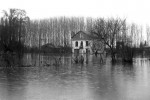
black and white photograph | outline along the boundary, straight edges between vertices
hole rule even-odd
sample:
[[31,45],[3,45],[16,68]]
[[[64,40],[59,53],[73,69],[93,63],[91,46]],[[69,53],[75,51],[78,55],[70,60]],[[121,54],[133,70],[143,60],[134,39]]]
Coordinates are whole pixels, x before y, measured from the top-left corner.
[[150,100],[150,0],[0,0],[0,100]]

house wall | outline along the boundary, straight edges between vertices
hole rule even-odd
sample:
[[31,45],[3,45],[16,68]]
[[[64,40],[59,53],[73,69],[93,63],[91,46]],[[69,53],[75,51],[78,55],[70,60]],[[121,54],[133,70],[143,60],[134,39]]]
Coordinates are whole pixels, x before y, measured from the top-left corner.
[[[83,48],[81,52],[79,51],[81,53],[86,53],[86,49],[89,49],[91,54],[92,52],[92,48],[91,50],[92,44],[93,42],[89,40],[74,40],[72,42],[72,51],[74,54],[74,49],[79,49],[81,44],[81,41],[83,41]],[[87,45],[86,47],[86,41],[90,42],[89,43],[88,47]],[[78,46],[76,48],[75,42],[76,44],[76,41],[78,42]]]

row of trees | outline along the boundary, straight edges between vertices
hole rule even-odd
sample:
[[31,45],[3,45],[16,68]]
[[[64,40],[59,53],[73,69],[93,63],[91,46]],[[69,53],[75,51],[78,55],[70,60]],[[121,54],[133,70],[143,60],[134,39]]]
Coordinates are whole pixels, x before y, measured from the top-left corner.
[[[87,18],[88,19],[83,18],[71,17],[73,18],[60,17],[58,18],[52,18],[40,20],[31,20],[30,23],[27,28],[28,30],[26,38],[27,39],[26,44],[31,46],[39,46],[47,43],[51,43],[57,46],[59,45],[64,46],[70,46],[71,42],[70,43],[71,35],[77,33],[75,32],[81,31],[79,30],[85,31],[90,33],[93,28],[95,27],[94,25],[99,23],[99,20],[103,20],[100,18],[101,19],[97,19]],[[132,25],[127,25],[126,26],[128,29],[128,34],[132,35],[133,37],[133,45],[138,46],[139,46],[140,42],[142,39],[141,34],[142,36],[142,28],[139,26],[135,24],[130,24]],[[115,19],[111,18],[113,19],[103,19],[105,20],[109,20],[110,22],[114,20],[121,20],[119,19]],[[126,24],[126,22],[124,23]]]
[[[126,43],[130,43],[133,46],[139,46],[140,42],[142,39],[142,27],[135,24],[131,24],[131,25],[127,24],[125,19],[115,18],[117,19],[111,18],[107,19],[101,18],[94,19],[94,18],[73,17],[69,18],[65,17],[52,18],[36,20],[30,20],[25,11],[24,10],[16,9],[10,9],[10,11],[8,12],[4,11],[4,15],[0,20],[0,42],[5,52],[9,49],[13,50],[17,48],[19,50],[25,46],[28,47],[39,47],[39,48],[43,45],[49,43],[53,44],[55,46],[71,46],[71,35],[72,35],[81,30],[85,31],[94,36],[96,36],[101,40],[111,49],[112,53],[113,54],[115,53],[114,48],[116,44],[116,41],[126,41]],[[149,35],[149,28],[147,28],[147,32]],[[114,57],[114,55],[111,56]]]
[[77,32],[80,30],[86,31],[85,26],[84,18],[78,18],[74,17],[72,18],[60,17],[58,18],[53,18],[38,20],[31,20],[27,28],[28,30],[26,38],[26,45],[29,45],[30,47],[37,46],[39,47],[44,44],[50,43],[56,46],[71,46],[71,33],[74,32],[76,33]]

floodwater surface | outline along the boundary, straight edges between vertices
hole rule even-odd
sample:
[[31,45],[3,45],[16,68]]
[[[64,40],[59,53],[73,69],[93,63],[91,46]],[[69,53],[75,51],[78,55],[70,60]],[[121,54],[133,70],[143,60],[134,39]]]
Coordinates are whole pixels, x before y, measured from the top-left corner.
[[135,58],[133,64],[125,64],[119,63],[115,64],[111,64],[109,56],[104,59],[105,63],[101,63],[99,56],[95,57],[94,55],[83,55],[86,60],[83,64],[75,64],[73,60],[75,58],[71,55],[59,56],[47,54],[46,55],[30,54],[26,54],[20,59],[12,59],[13,62],[9,62],[9,66],[5,67],[5,63],[8,59],[1,59],[0,76],[0,100],[150,100],[150,60],[147,58]]

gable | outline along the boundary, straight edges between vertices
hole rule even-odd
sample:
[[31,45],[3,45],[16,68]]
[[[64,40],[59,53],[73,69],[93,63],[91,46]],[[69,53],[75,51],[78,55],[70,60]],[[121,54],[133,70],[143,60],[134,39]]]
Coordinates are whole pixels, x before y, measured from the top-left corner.
[[72,38],[72,40],[91,40],[91,37],[87,34],[82,31],[79,31],[79,32],[75,34]]

